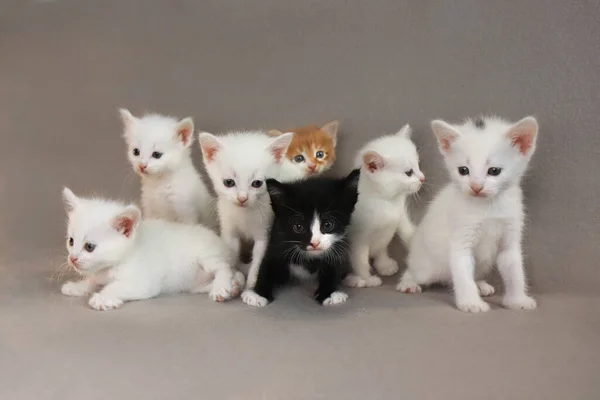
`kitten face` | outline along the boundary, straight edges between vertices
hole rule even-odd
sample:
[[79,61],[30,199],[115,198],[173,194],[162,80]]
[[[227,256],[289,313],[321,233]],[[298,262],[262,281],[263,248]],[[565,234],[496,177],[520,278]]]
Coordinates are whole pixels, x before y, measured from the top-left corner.
[[378,192],[390,198],[400,195],[407,195],[415,193],[420,189],[426,178],[420,169],[418,151],[410,138],[411,130],[407,124],[400,131],[393,135],[388,135],[377,139],[369,143],[360,151],[356,163],[362,166],[364,177],[374,184]]
[[240,207],[252,207],[262,201],[267,192],[265,181],[267,177],[275,175],[278,167],[282,161],[286,150],[294,133],[289,133],[276,138],[270,138],[262,132],[238,132],[218,137],[209,133],[200,133],[199,141],[207,171],[213,183],[216,192],[219,196]]
[[160,115],[152,114],[137,118],[124,108],[119,111],[124,124],[124,136],[126,140],[128,151],[128,158],[135,172],[144,177],[158,176],[176,170],[183,160],[189,157],[189,147],[193,141],[193,133],[194,127],[192,119],[188,118],[178,121],[176,119]]
[[284,184],[272,179],[266,180],[272,205],[275,215],[275,224],[283,236],[286,243],[293,243],[299,257],[314,257],[325,256],[329,253],[334,256],[347,249],[340,243],[346,236],[346,231],[358,197],[357,188],[359,170],[355,170],[347,177],[342,179],[316,178],[292,183]]
[[141,211],[135,206],[128,206],[118,203],[101,200],[81,198],[76,196],[70,189],[66,188],[62,191],[68,216],[68,225],[66,243],[69,265],[80,274],[93,273],[104,268],[112,267],[119,263],[134,244],[137,227],[141,218]]
[[[337,136],[339,125],[339,121],[332,121],[320,127],[314,125],[302,127],[290,130],[295,133],[286,153],[286,158],[296,171],[298,176],[307,176],[316,175],[326,171],[331,168],[336,159],[336,150]],[[272,136],[276,136],[283,135],[281,131],[273,130],[268,133]]]
[[471,196],[482,198],[493,198],[511,186],[518,185],[523,174],[534,151],[538,129],[537,121],[532,117],[527,117],[516,123],[512,124],[499,118],[492,117],[483,119],[467,120],[463,125],[452,125],[440,120],[432,121],[432,128],[438,140],[439,146],[452,180],[462,192]]

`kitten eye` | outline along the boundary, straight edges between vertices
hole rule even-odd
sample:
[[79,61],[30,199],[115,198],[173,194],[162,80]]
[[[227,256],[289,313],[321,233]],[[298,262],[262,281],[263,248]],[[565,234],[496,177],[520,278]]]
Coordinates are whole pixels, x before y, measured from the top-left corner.
[[139,156],[140,154],[140,150],[138,148],[134,148],[132,152],[134,156]]
[[156,151],[152,153],[152,157],[156,159],[160,159],[162,157],[163,153],[159,152],[156,152]]
[[467,167],[463,166],[462,166],[458,168],[458,171],[460,175],[465,176],[469,174],[469,169]]
[[324,158],[325,155],[323,151],[317,151],[316,153],[316,157],[320,159],[320,158]]
[[497,176],[501,173],[502,169],[497,167],[492,167],[488,169],[487,173],[491,176]]
[[71,236],[68,241],[68,245],[72,247],[74,244],[74,240]]
[[322,228],[324,233],[328,233],[332,231],[334,228],[334,222],[329,220],[325,220],[324,222],[323,220]]
[[409,177],[411,177],[412,176],[414,172],[413,169],[409,169],[411,170],[405,172],[405,174]]
[[86,244],[85,242],[84,249],[88,252],[93,252],[96,247],[96,245],[88,242]]
[[262,186],[263,182],[264,181],[258,180],[254,180],[251,184],[252,187],[255,188],[260,188]]
[[304,233],[305,230],[303,225],[299,224],[294,224],[293,227],[294,232],[298,234],[300,234]]
[[305,159],[303,155],[297,155],[294,157],[294,161],[297,163],[300,163],[304,161]]
[[224,186],[230,188],[235,186],[235,181],[232,179],[224,179],[223,182]]

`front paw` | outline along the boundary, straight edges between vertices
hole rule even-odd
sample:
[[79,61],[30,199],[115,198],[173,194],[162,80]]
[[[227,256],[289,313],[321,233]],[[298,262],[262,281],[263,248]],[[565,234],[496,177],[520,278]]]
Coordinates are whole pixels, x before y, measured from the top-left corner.
[[359,288],[366,287],[376,287],[382,285],[382,281],[380,277],[372,275],[365,279],[356,275],[350,275],[344,279],[343,284],[348,287],[355,287]]
[[396,290],[404,293],[409,294],[421,293],[423,291],[422,290],[421,286],[413,282],[404,281],[400,281],[396,286]]
[[479,298],[478,299],[466,300],[457,301],[456,305],[458,309],[464,312],[474,313],[485,312],[490,310],[490,305]]
[[105,311],[113,309],[118,309],[123,305],[123,301],[117,298],[113,298],[107,297],[99,293],[95,293],[90,299],[88,303],[90,307],[96,310],[101,311]]
[[503,305],[507,308],[513,310],[532,310],[537,308],[537,304],[536,300],[531,297],[526,295],[515,297],[505,297],[503,300]]
[[242,293],[241,297],[244,303],[251,306],[258,307],[263,307],[267,305],[269,301],[265,298],[259,295],[255,292],[252,290],[246,290]]
[[385,276],[390,276],[395,274],[399,271],[399,267],[397,262],[396,261],[391,259],[387,259],[387,260],[375,262],[374,266],[376,270],[380,275]]
[[347,301],[348,297],[346,293],[338,291],[331,293],[330,297],[326,298],[323,302],[322,304],[325,306],[341,304]]
[[70,296],[80,297],[89,295],[88,291],[88,287],[87,283],[83,282],[78,282],[68,281],[62,285],[61,289],[61,293],[65,295]]

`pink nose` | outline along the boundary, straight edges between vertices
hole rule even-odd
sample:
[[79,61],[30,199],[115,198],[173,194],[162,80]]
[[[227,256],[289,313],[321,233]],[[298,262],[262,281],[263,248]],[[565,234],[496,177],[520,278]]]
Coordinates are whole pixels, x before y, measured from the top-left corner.
[[238,196],[237,199],[240,204],[244,204],[248,199],[248,197],[246,196]]
[[142,164],[138,164],[138,169],[139,167],[140,172],[144,172],[147,167],[147,165]]
[[425,182],[425,177],[424,176],[420,178],[420,182],[423,183]]
[[308,167],[308,169],[312,172],[314,172],[316,169],[316,165],[312,164],[311,163]]
[[320,241],[318,240],[312,240],[310,243],[313,248],[315,249],[320,245]]
[[471,184],[470,186],[472,190],[475,194],[479,194],[482,190],[483,189],[483,185],[477,184]]
[[72,264],[76,264],[78,260],[76,257],[69,256],[69,260]]

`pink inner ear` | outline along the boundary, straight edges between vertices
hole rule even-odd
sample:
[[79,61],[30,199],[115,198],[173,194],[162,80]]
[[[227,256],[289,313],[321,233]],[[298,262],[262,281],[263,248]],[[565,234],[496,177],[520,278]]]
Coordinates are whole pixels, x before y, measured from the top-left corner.
[[215,155],[219,149],[219,145],[212,145],[210,146],[202,146],[202,149],[205,160],[209,162],[214,160]]
[[193,130],[188,127],[184,127],[186,128],[182,128],[178,131],[178,135],[181,139],[184,145],[187,145],[189,142],[191,135],[192,137],[193,131]]
[[286,149],[281,147],[276,147],[271,149],[271,153],[275,159],[278,163],[280,162],[284,154]]
[[446,137],[443,137],[439,139],[440,148],[441,147],[444,151],[448,151],[450,148],[452,141],[451,139]]
[[511,141],[512,146],[518,146],[520,151],[522,155],[527,155],[533,144],[533,135],[526,133],[517,133],[512,136]]
[[132,234],[135,223],[135,222],[132,218],[126,217],[120,217],[115,220],[114,226],[117,231],[123,234],[127,237],[128,237]]
[[377,170],[382,168],[384,166],[384,162],[381,156],[374,152],[367,152],[363,157],[363,161],[368,170],[372,173],[373,172]]

